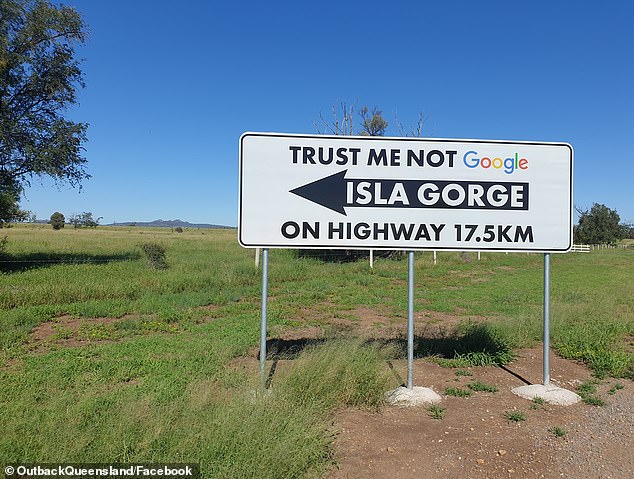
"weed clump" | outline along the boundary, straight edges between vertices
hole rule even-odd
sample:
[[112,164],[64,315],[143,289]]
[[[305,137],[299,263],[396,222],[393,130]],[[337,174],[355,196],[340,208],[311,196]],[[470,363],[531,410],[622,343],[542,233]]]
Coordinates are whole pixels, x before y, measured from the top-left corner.
[[153,269],[166,269],[168,266],[166,260],[166,250],[165,246],[155,242],[142,243],[141,248],[147,259],[149,267]]
[[384,368],[384,361],[388,354],[387,348],[365,344],[360,340],[339,340],[305,350],[281,386],[289,397],[299,405],[314,404],[328,410],[334,407],[361,407],[377,409],[384,403],[384,394],[392,385],[393,379]]
[[[256,399],[235,397],[215,415],[212,429],[218,436],[207,442],[212,449],[210,477],[320,477],[334,461],[333,436],[330,417],[334,408],[346,406],[377,409],[383,404],[385,391],[395,386],[393,378],[384,366],[389,349],[365,344],[360,340],[335,340],[325,344],[309,347],[302,351],[290,371],[275,378],[266,394],[261,395]],[[262,447],[262,437],[268,437],[266,447]]]
[[470,397],[472,394],[472,390],[466,389],[448,387],[446,388],[445,389],[445,395],[450,396],[464,398]]
[[537,396],[532,399],[532,403],[531,404],[530,409],[535,410],[542,409],[545,403],[545,400],[541,397]]
[[468,384],[467,385],[468,388],[473,391],[478,392],[490,392],[494,393],[498,391],[498,389],[496,386],[483,383],[476,379],[472,382]]
[[609,388],[608,394],[612,395],[616,394],[617,391],[623,389],[624,387],[625,386],[621,383],[616,382],[610,389]]
[[505,418],[510,422],[518,422],[525,421],[526,417],[524,413],[520,411],[506,411],[504,414]]
[[552,427],[547,430],[551,433],[556,437],[564,437],[567,433],[565,429],[561,427],[557,426]]
[[582,401],[586,404],[593,406],[603,406],[605,405],[605,401],[599,397],[597,396],[587,396],[582,398]]
[[429,415],[432,419],[441,420],[445,417],[446,409],[436,404],[433,404],[428,407],[428,411]]
[[597,388],[596,386],[598,382],[597,380],[588,380],[578,386],[577,391],[582,400],[586,404],[596,406],[604,406],[606,402],[597,395]]

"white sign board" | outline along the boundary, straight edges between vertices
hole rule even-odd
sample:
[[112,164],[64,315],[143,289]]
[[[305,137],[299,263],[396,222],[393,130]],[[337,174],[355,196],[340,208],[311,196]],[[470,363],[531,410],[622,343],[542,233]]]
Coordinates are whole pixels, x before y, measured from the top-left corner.
[[573,149],[566,143],[515,142],[510,141],[299,135],[268,133],[244,133],[240,140],[239,242],[246,247],[285,248],[319,248],[429,250],[476,250],[561,252],[569,250],[572,242],[572,201]]

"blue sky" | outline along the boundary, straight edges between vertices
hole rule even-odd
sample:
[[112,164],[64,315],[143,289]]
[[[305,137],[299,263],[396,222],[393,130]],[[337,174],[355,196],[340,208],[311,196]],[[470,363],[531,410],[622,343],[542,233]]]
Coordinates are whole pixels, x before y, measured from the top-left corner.
[[265,2],[65,0],[83,14],[90,31],[89,42],[77,52],[84,60],[86,87],[79,95],[80,104],[69,113],[72,118],[90,123],[85,155],[92,178],[84,183],[82,191],[36,179],[20,205],[45,220],[56,210],[68,215],[85,210],[103,218],[102,223],[131,220],[146,221],[161,218],[230,225],[237,225],[238,185],[238,139],[244,131],[315,133],[314,122],[340,101],[380,108],[390,123],[388,134],[398,137],[395,116],[404,124],[414,124],[420,111],[425,117],[424,137],[554,141],[570,142],[575,150],[575,204],[584,208],[600,202],[618,211],[623,221],[634,222],[634,161],[631,142],[634,137],[634,54],[633,2],[384,1]]

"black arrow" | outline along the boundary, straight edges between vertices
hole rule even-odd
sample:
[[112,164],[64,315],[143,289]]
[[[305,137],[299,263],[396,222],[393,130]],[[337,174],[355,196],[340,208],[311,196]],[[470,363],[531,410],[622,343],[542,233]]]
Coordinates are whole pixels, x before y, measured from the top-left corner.
[[[417,208],[510,210],[528,210],[529,183],[507,182],[389,179],[345,179],[347,169],[335,174],[325,177],[291,190],[289,192],[346,216],[345,207]],[[399,191],[390,204],[388,200],[394,191]],[[448,186],[446,199],[440,194]],[[515,196],[509,192],[513,191]]]
[[344,207],[346,203],[346,184],[345,175],[347,170],[342,171],[289,191],[290,192],[341,214],[346,215]]

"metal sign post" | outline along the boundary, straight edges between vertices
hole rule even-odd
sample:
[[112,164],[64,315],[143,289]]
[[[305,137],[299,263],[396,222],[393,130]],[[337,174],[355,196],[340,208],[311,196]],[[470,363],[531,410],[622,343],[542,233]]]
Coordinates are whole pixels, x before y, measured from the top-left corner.
[[550,383],[550,305],[550,253],[544,253],[544,302],[543,317],[544,321],[543,342],[543,382],[544,386],[548,386]]
[[413,342],[414,336],[414,252],[410,251],[408,255],[408,331],[407,354],[407,389],[413,389],[413,356],[414,346]]
[[566,389],[550,384],[550,253],[546,252],[544,255],[544,284],[543,325],[543,384],[529,384],[512,389],[513,393],[519,396],[533,401],[538,397],[544,402],[560,405],[571,405],[581,401],[581,397],[575,393]]
[[264,248],[262,254],[263,263],[262,278],[262,299],[261,314],[260,337],[260,362],[259,366],[260,370],[260,378],[263,390],[266,386],[265,365],[266,358],[267,316],[268,284],[268,248]]

